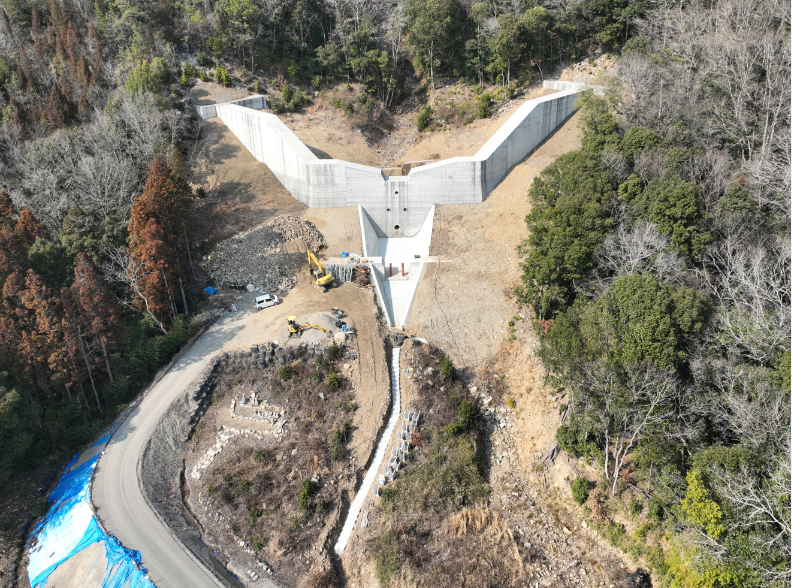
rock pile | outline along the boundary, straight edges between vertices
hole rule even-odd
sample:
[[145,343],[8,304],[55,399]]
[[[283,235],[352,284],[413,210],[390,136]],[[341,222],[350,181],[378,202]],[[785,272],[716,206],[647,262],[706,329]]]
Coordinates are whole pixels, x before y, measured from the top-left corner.
[[296,283],[296,276],[288,274],[284,260],[279,258],[279,254],[284,252],[283,244],[292,240],[303,240],[314,252],[326,247],[326,240],[313,223],[290,215],[282,215],[266,224],[226,240],[219,243],[208,257],[201,261],[201,265],[215,280],[220,285],[238,284],[260,286],[262,291],[271,292],[291,289]]

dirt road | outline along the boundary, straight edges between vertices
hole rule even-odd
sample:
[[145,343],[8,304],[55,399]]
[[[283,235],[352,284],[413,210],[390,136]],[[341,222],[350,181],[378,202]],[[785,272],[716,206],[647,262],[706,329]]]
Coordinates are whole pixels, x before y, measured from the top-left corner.
[[382,332],[371,290],[361,289],[349,283],[323,294],[311,286],[305,270],[299,277],[301,283],[293,290],[285,294],[281,305],[255,312],[252,294],[241,295],[237,301],[238,312],[224,315],[168,372],[149,392],[113,437],[97,467],[93,488],[93,502],[107,531],[120,539],[124,546],[140,551],[150,576],[158,587],[211,588],[217,583],[183,551],[145,502],[138,483],[137,468],[147,437],[161,415],[171,403],[203,369],[212,357],[223,349],[235,349],[278,339],[288,316],[294,314],[300,317],[337,306],[345,310],[355,328],[360,365],[357,400],[359,407],[355,413],[351,446],[360,468],[364,465],[374,444],[389,383]]
[[137,468],[147,437],[161,415],[173,401],[219,351],[240,332],[253,313],[253,308],[249,305],[232,314],[227,313],[206,333],[191,348],[146,395],[130,416],[119,428],[111,440],[96,469],[92,491],[93,503],[105,529],[120,540],[124,546],[141,552],[143,565],[148,568],[150,578],[160,588],[215,588],[219,584],[198,566],[182,549],[147,505],[138,482]]

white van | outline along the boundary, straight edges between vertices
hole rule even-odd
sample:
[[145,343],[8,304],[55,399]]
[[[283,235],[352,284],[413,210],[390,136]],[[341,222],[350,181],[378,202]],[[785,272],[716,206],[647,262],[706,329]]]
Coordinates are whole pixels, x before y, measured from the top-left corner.
[[260,309],[265,308],[279,304],[281,302],[276,295],[264,294],[266,295],[259,296],[255,298],[256,309]]

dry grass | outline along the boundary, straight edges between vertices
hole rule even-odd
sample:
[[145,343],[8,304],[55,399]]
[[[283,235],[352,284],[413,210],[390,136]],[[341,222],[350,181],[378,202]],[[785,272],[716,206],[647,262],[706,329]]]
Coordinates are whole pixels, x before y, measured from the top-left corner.
[[[327,530],[328,516],[339,507],[341,493],[353,480],[346,480],[348,471],[345,446],[341,448],[341,459],[335,461],[331,458],[330,443],[334,430],[342,427],[349,415],[337,406],[351,391],[343,384],[340,390],[331,390],[325,382],[335,363],[324,357],[284,358],[292,368],[292,378],[285,381],[280,378],[280,365],[272,364],[264,369],[247,368],[233,365],[226,366],[220,374],[213,398],[214,405],[203,419],[207,424],[198,443],[204,451],[214,440],[214,432],[219,424],[227,422],[231,398],[243,391],[247,394],[255,389],[260,400],[284,408],[288,425],[282,440],[268,436],[262,440],[237,438],[229,443],[206,470],[200,481],[191,483],[191,492],[202,496],[203,506],[198,509],[202,525],[221,537],[240,537],[280,572],[282,579],[296,585],[311,571],[307,560],[315,555],[310,552]],[[307,482],[311,486],[306,500],[299,499]],[[319,483],[309,483],[314,474],[319,474]],[[244,422],[230,421],[231,426],[244,427]],[[325,395],[326,401],[319,401],[318,393]],[[221,520],[212,513],[224,513]],[[322,378],[313,378],[318,371]]]

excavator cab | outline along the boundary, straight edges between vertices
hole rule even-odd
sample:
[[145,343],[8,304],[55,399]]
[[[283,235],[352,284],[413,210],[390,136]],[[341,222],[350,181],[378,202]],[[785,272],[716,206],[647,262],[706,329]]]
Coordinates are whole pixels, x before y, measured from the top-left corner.
[[331,286],[333,282],[333,275],[328,271],[326,271],[316,256],[307,248],[307,252],[309,268],[309,272],[312,278],[314,286],[321,290],[322,292],[326,292],[327,288]]

